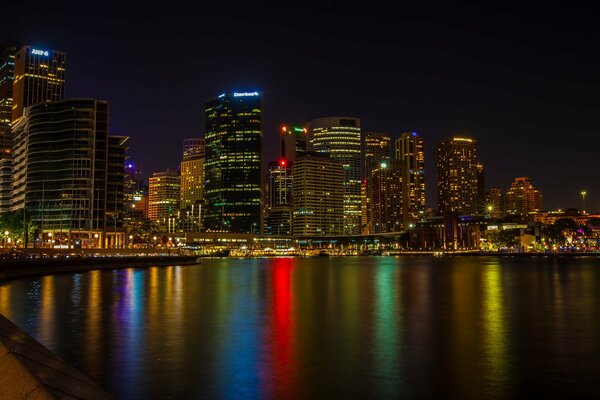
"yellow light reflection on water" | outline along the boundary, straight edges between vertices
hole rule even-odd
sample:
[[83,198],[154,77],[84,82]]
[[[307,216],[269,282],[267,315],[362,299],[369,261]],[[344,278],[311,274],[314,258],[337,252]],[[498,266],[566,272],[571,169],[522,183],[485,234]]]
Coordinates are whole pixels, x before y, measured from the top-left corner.
[[0,286],[0,313],[1,313],[5,316],[10,319],[11,318],[10,307],[10,302],[11,286]]
[[101,302],[102,290],[102,274],[100,270],[95,270],[88,273],[88,284],[87,311],[85,340],[86,356],[88,360],[88,365],[97,365],[102,351],[100,338],[101,334],[102,314],[102,306]]
[[54,347],[55,314],[55,276],[45,276],[41,278],[41,297],[39,319],[40,319],[39,338],[41,343],[51,348]]
[[505,387],[508,379],[508,368],[509,356],[507,342],[507,331],[501,266],[497,260],[495,260],[484,266],[483,279],[484,296],[483,301],[482,316],[484,335],[484,354],[487,365],[487,380],[498,388]]

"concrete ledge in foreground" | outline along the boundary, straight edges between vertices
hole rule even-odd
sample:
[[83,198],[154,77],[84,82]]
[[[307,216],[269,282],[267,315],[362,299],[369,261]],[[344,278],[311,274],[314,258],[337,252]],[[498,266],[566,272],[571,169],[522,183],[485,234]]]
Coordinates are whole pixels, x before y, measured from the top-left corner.
[[0,315],[0,399],[22,400],[69,399],[95,399],[100,400],[113,399],[113,397],[84,375],[67,364],[52,352],[21,330],[4,316]]

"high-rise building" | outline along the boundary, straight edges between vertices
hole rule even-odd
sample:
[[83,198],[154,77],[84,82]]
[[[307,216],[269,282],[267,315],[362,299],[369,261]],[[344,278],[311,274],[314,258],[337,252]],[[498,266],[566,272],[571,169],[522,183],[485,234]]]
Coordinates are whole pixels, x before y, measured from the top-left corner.
[[142,165],[138,163],[128,162],[125,165],[124,201],[125,199],[125,218],[128,223],[140,222],[147,217],[148,199],[148,188],[145,182]]
[[184,218],[183,230],[186,232],[199,232],[202,228],[201,214],[204,201],[204,157],[199,157],[182,161],[180,165],[181,192],[180,205],[181,211]]
[[117,229],[122,230],[125,218],[125,181],[126,173],[125,162],[128,157],[127,152],[129,148],[128,143],[129,137],[112,135],[108,137],[107,168],[107,185],[106,208],[107,231],[113,230],[113,235],[107,235],[107,247],[120,247],[124,242],[118,242]]
[[220,95],[206,104],[206,126],[205,195],[206,209],[204,222],[206,229],[242,233],[259,233],[262,229],[262,217],[263,191],[261,165],[262,154],[262,124],[261,97],[258,92],[235,92]]
[[500,218],[503,214],[502,192],[500,188],[496,187],[491,187],[486,197],[485,214],[493,218]]
[[478,176],[476,142],[474,139],[465,137],[455,137],[441,142],[437,147],[437,177],[438,209],[443,214],[455,213],[466,215],[473,215],[478,213]]
[[22,116],[25,108],[38,103],[62,100],[64,97],[64,92],[66,61],[66,53],[58,51],[38,48],[27,45],[18,50],[15,55],[12,115],[11,120],[13,124]]
[[525,216],[531,212],[538,212],[542,211],[543,199],[541,191],[534,186],[530,178],[526,177],[517,177],[511,184],[505,194],[505,213],[511,215],[520,215]]
[[151,221],[159,224],[161,231],[171,232],[175,232],[177,227],[180,195],[180,177],[177,171],[168,169],[166,171],[153,173],[153,176],[149,178],[148,201],[148,217]]
[[71,99],[61,101],[42,103],[26,108],[25,113],[14,126],[12,206],[13,211],[25,209],[26,214],[39,228],[43,235],[49,235],[57,240],[60,236],[63,243],[71,243],[72,239],[78,238],[86,246],[120,246],[124,244],[124,234],[114,220],[107,221],[107,215],[119,214],[122,209],[126,137],[108,137],[109,112],[107,102],[93,99]]
[[476,214],[485,214],[486,200],[485,171],[484,167],[482,163],[477,163],[477,197]]
[[400,166],[402,173],[402,195],[403,209],[402,224],[405,229],[408,225],[424,217],[426,199],[425,184],[425,168],[424,139],[415,132],[408,132],[402,134],[400,138],[396,140],[396,159],[400,161]]
[[343,234],[344,216],[343,212],[344,192],[344,172],[343,165],[326,154],[308,152],[301,156],[297,156],[293,169],[292,191],[293,203],[293,235],[298,236],[333,236]]
[[295,162],[296,154],[304,153],[307,149],[307,130],[305,127],[298,125],[283,125],[280,130],[281,144],[281,158],[291,163]]
[[312,120],[309,124],[307,149],[311,151],[329,154],[332,160],[338,161],[342,164],[344,173],[343,181],[344,193],[344,234],[349,235],[361,234],[361,161],[361,134],[360,119],[348,117],[327,117]]
[[184,139],[183,144],[183,161],[201,158],[205,158],[205,142],[204,138],[187,138],[189,139]]
[[12,144],[11,128],[12,116],[13,94],[14,75],[15,55],[17,48],[9,45],[0,47],[0,153],[10,152]]
[[370,188],[371,198],[373,233],[378,233],[397,232],[404,229],[403,222],[403,216],[406,212],[403,210],[402,181],[403,178],[401,164],[399,160],[381,161],[379,167],[372,170],[370,178],[371,182]]
[[365,177],[370,177],[373,170],[379,167],[382,161],[391,161],[393,157],[393,149],[390,135],[383,133],[365,133],[365,154],[364,158],[365,166]]
[[279,235],[290,235],[292,232],[292,216],[293,212],[292,199],[292,163],[284,159],[274,162],[270,162],[268,166],[268,215],[266,227],[268,233]]
[[364,211],[366,211],[366,215],[363,215],[363,208],[361,208],[361,233],[369,233],[373,232],[373,227],[371,213],[372,209],[371,205],[370,186],[371,174],[373,170],[379,168],[380,163],[384,161],[388,162],[392,160],[393,156],[393,151],[391,138],[388,134],[382,133],[366,133],[364,144],[365,148],[364,157],[364,181],[366,185],[364,193],[365,197],[361,194],[361,206],[364,202]]
[[0,48],[0,213],[9,210],[11,205],[12,167],[12,137],[11,128],[13,96],[14,70],[14,60],[17,47],[8,45]]

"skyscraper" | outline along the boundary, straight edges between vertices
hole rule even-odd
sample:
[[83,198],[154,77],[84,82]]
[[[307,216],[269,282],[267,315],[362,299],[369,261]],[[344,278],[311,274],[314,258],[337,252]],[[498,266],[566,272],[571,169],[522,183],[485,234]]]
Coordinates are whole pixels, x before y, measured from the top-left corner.
[[292,191],[293,203],[293,235],[298,236],[322,236],[341,235],[343,231],[344,217],[343,210],[344,192],[343,185],[344,171],[341,162],[334,160],[326,154],[309,152],[297,157],[293,169]]
[[505,194],[505,202],[506,214],[513,215],[520,215],[525,216],[531,212],[538,212],[542,210],[543,202],[542,192],[534,186],[530,178],[526,177],[516,177]]
[[478,176],[476,143],[474,139],[463,137],[455,137],[441,142],[437,147],[437,175],[438,209],[442,214],[455,213],[467,215],[478,214]]
[[261,97],[258,92],[235,92],[220,95],[206,104],[206,124],[205,199],[206,203],[205,222],[206,229],[242,233],[258,233],[262,228],[262,213],[263,193],[261,165],[262,154],[262,120]]
[[204,138],[187,138],[189,139],[184,139],[183,144],[183,159],[184,161],[192,159],[205,158],[205,142]]
[[60,234],[66,243],[76,237],[86,242],[94,241],[94,245],[106,244],[111,246],[124,244],[124,233],[118,230],[114,220],[107,221],[107,214],[118,215],[122,209],[126,137],[108,137],[108,102],[92,99],[70,99],[61,101],[37,104],[28,108],[22,118],[13,126],[14,146],[12,210],[25,209],[26,213],[39,227],[42,234],[52,233],[56,239]]
[[371,174],[373,170],[379,168],[381,162],[385,161],[388,162],[392,160],[393,154],[393,150],[390,135],[383,133],[366,133],[365,137],[364,178],[365,190],[361,192],[361,204],[363,204],[361,215],[361,233],[369,233],[373,232],[373,220],[371,214],[372,211],[370,190]]
[[489,191],[486,196],[485,214],[493,218],[498,218],[503,215],[503,209],[504,209],[502,201],[502,192],[500,188],[496,187],[491,187]]
[[397,232],[403,230],[403,216],[406,212],[403,210],[402,181],[403,178],[401,164],[400,160],[391,160],[389,161],[381,161],[379,167],[371,170],[371,201],[373,225],[373,233],[378,233]]
[[424,139],[415,132],[408,132],[402,134],[400,138],[396,140],[396,159],[400,161],[400,166],[402,173],[402,194],[403,210],[402,223],[405,229],[411,223],[423,218],[425,209],[426,198],[425,185],[425,167],[424,144]]
[[198,205],[204,198],[204,171],[205,143],[203,138],[193,138],[191,139],[185,139],[183,143],[183,160],[180,165],[181,183],[181,197],[180,208],[185,209],[189,208],[193,205]]
[[9,210],[11,204],[12,166],[12,137],[11,128],[13,96],[14,70],[14,60],[17,47],[8,45],[0,48],[0,213]]
[[178,173],[174,170],[167,169],[166,171],[153,173],[153,176],[149,178],[148,201],[148,217],[150,221],[158,223],[162,231],[169,232],[176,232],[177,215],[179,211],[180,189],[180,178]]
[[477,195],[476,214],[483,214],[485,211],[486,190],[485,175],[485,171],[484,167],[482,163],[477,163]]
[[344,173],[343,181],[344,193],[344,235],[355,235],[361,233],[361,136],[360,119],[348,117],[327,117],[312,120],[309,124],[308,135],[308,150],[329,154],[332,160],[338,161],[342,164]]
[[290,235],[292,232],[292,215],[293,211],[292,202],[292,163],[284,159],[274,162],[270,162],[268,168],[268,218],[267,225],[269,233],[279,235]]
[[283,125],[280,130],[281,146],[281,158],[291,163],[295,162],[296,154],[304,153],[307,149],[307,129],[299,125]]
[[58,51],[38,48],[27,45],[18,50],[15,56],[12,114],[11,120],[13,124],[22,116],[25,108],[38,103],[61,100],[64,98],[64,92],[66,61],[66,53]]
[[125,164],[125,173],[124,194],[126,219],[130,223],[139,222],[147,217],[148,197],[148,188],[144,177],[142,165],[137,163],[129,162]]
[[12,144],[11,135],[12,107],[13,99],[14,70],[16,46],[4,46],[0,48],[0,151],[10,150]]
[[371,171],[379,167],[382,161],[390,161],[393,157],[393,149],[390,135],[383,133],[365,133],[365,154],[364,158],[365,166],[365,177],[369,178]]

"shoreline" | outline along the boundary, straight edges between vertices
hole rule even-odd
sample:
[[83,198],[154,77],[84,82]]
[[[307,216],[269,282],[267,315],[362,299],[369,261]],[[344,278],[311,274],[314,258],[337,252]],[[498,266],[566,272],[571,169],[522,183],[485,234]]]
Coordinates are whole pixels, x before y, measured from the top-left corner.
[[8,280],[66,273],[70,273],[83,272],[92,270],[105,269],[144,268],[144,267],[178,265],[190,265],[197,264],[198,256],[188,256],[173,255],[169,256],[123,256],[101,257],[41,258],[27,259],[29,258],[4,260],[0,261],[0,283]]
[[[191,265],[198,264],[200,259],[223,258],[239,259],[248,258],[315,258],[320,256],[266,256],[238,257],[234,256],[220,257],[201,255],[184,256],[180,255],[155,255],[147,256],[117,255],[107,256],[100,257],[39,258],[21,258],[0,260],[0,282],[16,279],[58,274],[83,272],[102,269],[144,268],[155,266],[184,265]],[[518,253],[502,252],[461,251],[457,252],[391,252],[379,255],[360,255],[330,254],[325,257],[485,257],[552,258],[556,259],[565,258],[600,258],[600,253]]]

